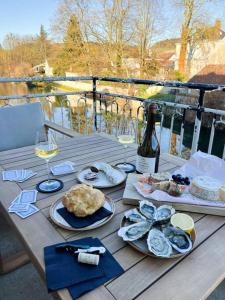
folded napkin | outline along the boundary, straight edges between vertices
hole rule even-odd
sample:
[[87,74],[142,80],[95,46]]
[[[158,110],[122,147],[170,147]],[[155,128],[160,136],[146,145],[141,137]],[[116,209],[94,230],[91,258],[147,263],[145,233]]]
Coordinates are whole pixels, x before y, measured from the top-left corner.
[[[100,261],[98,266],[96,266],[78,263],[77,256],[73,256],[65,251],[65,253],[57,252],[55,248],[56,245],[52,245],[44,248],[44,259],[45,263],[46,279],[48,290],[50,292],[63,288],[68,288],[72,298],[75,299],[84,294],[90,291],[103,284],[109,280],[117,276],[121,275],[124,271],[118,263],[113,257],[107,249],[106,253],[100,257]],[[70,242],[70,244],[76,244],[94,246],[98,247],[101,246],[105,246],[96,238],[89,237],[79,240]],[[58,245],[62,245],[67,243],[56,244]]]
[[104,162],[97,162],[91,165],[95,167],[99,170],[103,172],[104,172],[104,173],[110,182],[114,184],[117,184],[118,180],[118,171],[114,169],[111,165]]
[[2,172],[2,177],[4,181],[8,181],[23,182],[28,179],[37,174],[38,173],[35,173],[31,170],[19,169],[21,170],[7,170]]
[[93,224],[98,221],[99,221],[112,214],[112,211],[110,211],[103,207],[101,207],[101,208],[91,215],[86,217],[76,217],[73,213],[69,212],[66,208],[61,208],[57,210],[57,211],[67,223],[71,226],[75,228],[81,228],[92,225]]
[[54,176],[68,174],[75,172],[74,166],[75,164],[73,162],[67,161],[65,162],[64,162],[60,164],[54,166],[50,168],[52,173]]

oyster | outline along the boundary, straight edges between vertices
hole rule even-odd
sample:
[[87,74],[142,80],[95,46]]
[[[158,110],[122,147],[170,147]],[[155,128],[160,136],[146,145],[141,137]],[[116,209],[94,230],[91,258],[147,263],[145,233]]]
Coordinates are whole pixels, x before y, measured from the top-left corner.
[[156,216],[156,208],[151,202],[146,200],[141,200],[143,201],[140,201],[139,205],[139,209],[142,214],[148,219],[150,220],[154,220]]
[[125,212],[125,217],[131,221],[131,222],[135,222],[135,223],[143,221],[147,220],[146,219],[144,216],[139,213],[137,209],[131,209],[133,210],[129,210]]
[[170,226],[165,228],[164,227],[163,232],[164,234],[169,241],[172,247],[180,253],[184,253],[189,252],[192,248],[192,242],[190,238],[187,233],[180,229]]
[[155,228],[153,229],[151,229],[148,235],[147,242],[148,247],[149,251],[156,255],[156,256],[163,257],[170,257],[172,253],[172,247],[169,241],[161,231]]
[[156,221],[162,223],[168,222],[173,214],[175,214],[175,209],[172,207],[167,205],[163,205],[159,207],[158,208],[156,212]]
[[118,235],[123,238],[124,241],[134,241],[140,238],[149,231],[153,223],[144,221],[145,222],[141,222],[137,223],[127,226],[120,228],[118,232]]

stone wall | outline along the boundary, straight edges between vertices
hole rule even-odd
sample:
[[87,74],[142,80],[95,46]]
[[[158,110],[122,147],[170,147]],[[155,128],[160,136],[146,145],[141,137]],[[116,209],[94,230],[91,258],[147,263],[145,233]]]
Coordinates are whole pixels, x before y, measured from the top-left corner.
[[[214,109],[225,110],[225,92],[219,91],[214,91],[212,92],[206,92],[204,98],[204,107],[206,107]],[[190,92],[185,94],[177,94],[176,97],[176,102],[179,103],[189,104],[195,106],[199,105],[198,104],[198,100],[199,92],[194,90]],[[212,123],[212,119],[213,117],[211,113],[203,113],[202,116],[202,122],[203,126],[210,127]],[[189,122],[194,122],[195,120],[196,112],[191,111],[187,111],[186,116],[186,120]]]

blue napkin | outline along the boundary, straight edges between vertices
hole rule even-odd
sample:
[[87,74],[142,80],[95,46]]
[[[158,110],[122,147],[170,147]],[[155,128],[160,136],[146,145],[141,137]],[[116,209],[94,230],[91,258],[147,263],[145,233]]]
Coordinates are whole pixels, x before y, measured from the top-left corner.
[[[52,245],[54,246],[49,246],[44,248],[44,254],[46,277],[48,290],[49,292],[70,286],[79,283],[83,281],[88,280],[95,278],[104,276],[104,272],[101,267],[85,264],[78,263],[77,256],[78,255],[74,256],[66,252],[61,253],[56,251],[55,246],[57,245]],[[89,245],[89,241],[82,242],[78,244],[85,244]]]
[[[44,248],[44,254],[46,270],[46,279],[49,292],[55,290],[62,288],[68,288],[72,298],[75,299],[84,294],[92,290],[108,281],[113,278],[121,275],[124,271],[117,261],[113,257],[107,249],[105,255],[101,255],[99,265],[97,266],[82,264],[78,263],[75,255],[75,257],[68,253],[62,253],[56,252],[55,247],[57,245],[52,245]],[[69,242],[71,243],[84,245],[97,246],[104,246],[99,239],[95,238],[88,237],[80,240]],[[58,245],[62,245],[67,243],[56,244]]]
[[112,211],[110,211],[103,207],[101,207],[101,208],[91,215],[86,217],[76,217],[73,213],[69,212],[66,208],[61,208],[57,210],[57,211],[67,223],[71,226],[75,228],[81,228],[89,226],[100,220],[101,220],[108,216],[112,214]]

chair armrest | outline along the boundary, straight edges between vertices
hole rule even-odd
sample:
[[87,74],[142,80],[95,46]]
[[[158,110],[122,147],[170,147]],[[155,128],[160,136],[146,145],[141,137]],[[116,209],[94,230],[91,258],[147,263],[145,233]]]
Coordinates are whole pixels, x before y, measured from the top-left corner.
[[44,124],[45,128],[47,129],[49,128],[53,130],[63,134],[67,136],[72,138],[76,136],[80,136],[80,134],[70,129],[66,128],[63,127],[55,123],[49,121],[45,121]]

